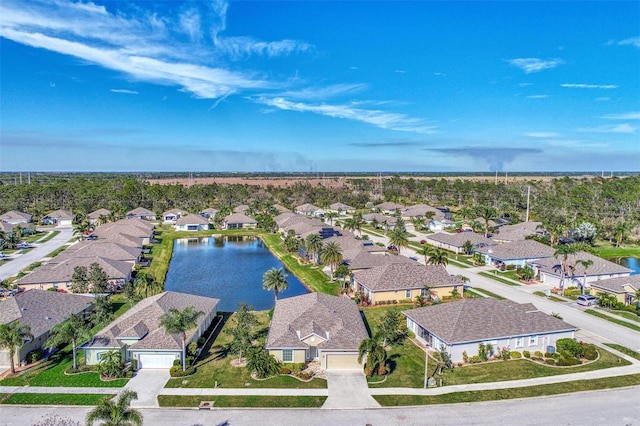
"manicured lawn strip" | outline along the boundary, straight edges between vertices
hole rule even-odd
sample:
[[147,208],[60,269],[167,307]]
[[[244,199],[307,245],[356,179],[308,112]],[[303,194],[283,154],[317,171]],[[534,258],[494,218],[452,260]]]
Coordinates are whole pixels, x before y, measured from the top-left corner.
[[490,297],[494,298],[498,300],[505,300],[506,298],[504,297],[489,291],[481,288],[477,288],[473,290],[475,290]]
[[632,330],[640,332],[640,326],[615,318],[592,309],[586,309],[585,312],[592,315],[606,320],[613,323],[632,329]]
[[243,396],[191,396],[169,395],[158,395],[158,402],[161,407],[198,407],[201,401],[214,401],[213,408],[228,407],[238,407],[289,408],[317,408],[323,405],[327,397],[325,396],[263,396],[259,395]]
[[107,395],[103,394],[53,394],[21,393],[16,393],[9,396],[5,399],[0,398],[1,404],[22,405],[66,405],[89,406],[97,405]]
[[637,352],[622,345],[611,343],[613,344],[605,343],[605,345],[617,350],[621,352],[638,360],[640,360],[640,353]]
[[495,274],[492,274],[488,272],[479,272],[479,275],[481,275],[492,279],[499,282],[512,286],[520,286],[520,284],[511,281],[500,277]]
[[587,380],[581,380],[561,383],[541,385],[519,388],[502,389],[481,391],[472,391],[460,392],[438,395],[421,396],[417,395],[377,395],[373,397],[383,406],[402,406],[460,403],[487,401],[522,398],[526,398],[594,390],[609,389],[631,386],[636,386],[640,384],[640,374]]
[[38,241],[38,243],[42,243],[46,242],[50,240],[59,234],[61,232],[58,230],[54,230],[56,231],[52,231],[46,236],[41,240]]
[[538,296],[546,298],[555,302],[565,302],[567,301],[563,299],[553,295],[551,295],[547,297],[545,293],[540,291],[535,291],[533,294]]
[[56,256],[65,250],[69,247],[68,245],[64,245],[62,246],[45,256],[46,257],[52,258]]
[[622,257],[636,257],[640,258],[640,245],[623,244],[621,247],[614,247],[605,242],[601,242],[595,246],[596,255],[603,258],[610,260],[613,258]]
[[[234,359],[236,355],[228,353],[227,348],[233,337],[223,332],[225,328],[231,326],[232,322],[228,321],[229,315],[224,315],[227,320],[218,333],[212,340],[209,346],[205,346],[200,360],[196,364],[197,371],[194,375],[182,378],[174,378],[169,380],[165,387],[170,388],[214,388],[217,382],[218,387],[227,388],[327,388],[326,380],[317,378],[307,382],[303,382],[293,377],[281,375],[264,380],[254,380],[250,375],[250,371],[244,367],[232,367],[229,362]],[[266,335],[266,328],[269,322],[267,311],[258,311],[256,315],[263,329],[262,337],[259,339],[263,345]]]
[[638,314],[627,311],[621,310],[611,310],[613,311],[608,311],[612,314],[623,317],[626,319],[636,322],[640,322],[640,317]]

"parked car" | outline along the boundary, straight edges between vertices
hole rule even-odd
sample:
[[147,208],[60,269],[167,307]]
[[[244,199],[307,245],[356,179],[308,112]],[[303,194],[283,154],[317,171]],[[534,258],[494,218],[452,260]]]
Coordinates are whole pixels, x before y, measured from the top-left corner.
[[598,301],[596,297],[592,295],[582,295],[577,298],[577,304],[585,306],[590,306],[597,305]]

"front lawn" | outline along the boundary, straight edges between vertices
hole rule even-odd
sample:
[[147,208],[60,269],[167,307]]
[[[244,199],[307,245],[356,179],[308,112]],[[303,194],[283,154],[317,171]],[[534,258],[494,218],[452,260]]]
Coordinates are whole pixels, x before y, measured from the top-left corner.
[[239,407],[256,408],[262,407],[269,408],[317,408],[323,405],[327,397],[325,396],[265,396],[261,395],[239,396],[191,396],[169,395],[158,395],[158,402],[161,407],[198,407],[201,401],[209,401],[213,402],[213,408]]
[[0,395],[0,404],[11,405],[66,405],[89,406],[95,406],[107,395],[103,394],[50,394],[28,393],[17,393],[13,394]]
[[497,271],[494,271],[494,273],[485,272],[483,271],[484,272],[479,272],[479,275],[489,278],[502,283],[505,284],[512,286],[520,286],[520,284],[516,282],[514,282],[508,279],[503,278],[499,276],[498,277]]
[[585,312],[589,314],[606,320],[613,323],[632,329],[632,330],[640,332],[640,326],[613,317],[600,312],[593,309],[586,309]]
[[[326,388],[327,384],[325,379],[316,378],[308,382],[303,382],[293,377],[286,375],[280,375],[264,380],[256,380],[251,378],[250,371],[245,367],[234,367],[230,363],[236,356],[228,352],[228,345],[233,337],[223,331],[233,323],[229,319],[229,315],[225,314],[225,321],[223,326],[211,340],[209,344],[203,348],[203,353],[200,359],[196,364],[197,371],[194,375],[182,378],[171,378],[166,385],[167,388],[212,388],[216,386],[224,388]],[[269,323],[268,311],[255,312],[263,332],[258,340],[263,344],[266,336],[266,329]]]

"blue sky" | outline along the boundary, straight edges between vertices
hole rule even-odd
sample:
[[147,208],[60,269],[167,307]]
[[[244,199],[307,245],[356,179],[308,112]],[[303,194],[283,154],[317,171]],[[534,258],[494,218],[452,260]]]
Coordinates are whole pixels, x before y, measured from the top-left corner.
[[9,171],[337,171],[404,171],[427,172],[472,171],[640,171],[640,2],[454,2],[416,1],[411,2],[201,1],[83,2],[59,0],[0,1],[0,170]]

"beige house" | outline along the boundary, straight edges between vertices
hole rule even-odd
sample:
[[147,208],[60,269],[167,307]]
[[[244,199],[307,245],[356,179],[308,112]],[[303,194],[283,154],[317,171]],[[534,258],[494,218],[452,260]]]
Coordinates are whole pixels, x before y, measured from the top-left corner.
[[12,225],[18,225],[18,224],[22,225],[27,224],[32,222],[32,215],[27,213],[12,210],[7,212],[0,215],[0,222],[4,222],[8,223]]
[[336,203],[331,204],[327,210],[328,211],[336,213],[340,215],[343,215],[354,214],[356,209],[353,207],[340,202],[336,202]]
[[139,219],[149,221],[156,220],[156,214],[152,211],[145,208],[139,207],[126,213],[126,219]]
[[234,213],[224,218],[223,224],[223,229],[253,229],[257,228],[257,221],[253,218],[244,214],[240,213]]
[[71,226],[74,220],[74,216],[70,211],[60,209],[52,212],[43,217],[42,220],[43,225],[67,226]]
[[381,302],[409,300],[419,296],[428,296],[425,286],[430,287],[431,297],[440,299],[450,296],[454,288],[461,296],[463,292],[463,284],[459,278],[451,276],[442,265],[422,265],[413,261],[409,262],[384,264],[377,267],[354,271],[352,285],[355,291],[361,292],[367,297],[371,304],[376,304]]
[[487,246],[497,245],[497,242],[491,240],[483,235],[472,232],[463,232],[451,234],[441,232],[426,236],[426,242],[435,247],[444,249],[458,254],[464,252],[464,246],[466,241],[470,241],[475,249],[476,248]]
[[205,218],[199,215],[191,214],[187,214],[182,216],[176,221],[174,226],[177,231],[192,231],[209,230],[209,221]]
[[319,361],[322,368],[328,370],[358,370],[363,367],[357,360],[359,346],[363,340],[369,337],[358,308],[351,299],[319,293],[311,293],[305,295],[277,300],[274,310],[267,338],[266,347],[277,360],[284,363],[302,363],[310,361]]
[[593,281],[590,284],[591,290],[591,294],[598,295],[601,293],[607,293],[615,296],[617,301],[626,305],[629,305],[633,303],[640,303],[640,301],[635,301],[635,296],[640,288],[640,275],[634,275]]
[[102,217],[108,218],[111,214],[111,211],[107,209],[101,208],[88,214],[87,217],[91,225],[95,225],[101,218]]

